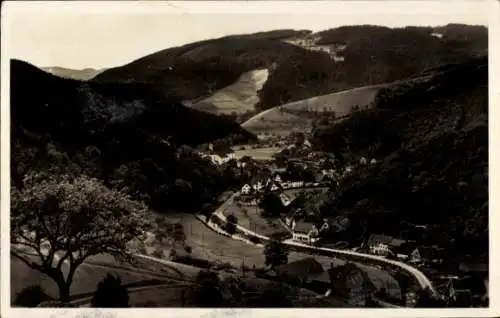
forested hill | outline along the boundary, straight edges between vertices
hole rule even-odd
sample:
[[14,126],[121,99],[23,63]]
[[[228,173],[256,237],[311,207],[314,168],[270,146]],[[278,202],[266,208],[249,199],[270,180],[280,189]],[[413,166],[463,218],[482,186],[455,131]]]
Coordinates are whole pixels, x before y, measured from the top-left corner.
[[[246,35],[236,35],[192,43],[183,46],[166,49],[138,59],[126,65],[108,70],[98,75],[94,80],[100,82],[110,81],[145,82],[164,90],[169,95],[181,100],[189,100],[204,96],[233,83],[242,73],[258,68],[269,68],[270,75],[259,94],[260,101],[256,108],[260,110],[294,101],[365,85],[389,82],[409,77],[428,69],[446,63],[460,62],[472,56],[488,53],[488,32],[484,26],[452,25],[437,27],[416,27],[394,28],[366,25],[341,27],[319,32],[283,30]],[[333,59],[328,53],[311,50],[322,45],[329,47],[337,55],[343,57],[343,61]],[[312,49],[289,43],[291,39],[309,41]]]
[[[12,181],[19,187],[23,178],[33,173],[58,174],[86,174],[102,180],[110,187],[126,188],[130,193],[159,209],[174,207],[180,209],[191,209],[197,207],[206,199],[213,198],[234,181],[226,177],[208,162],[200,158],[188,147],[182,145],[194,146],[217,139],[232,138],[233,142],[248,142],[256,138],[231,120],[187,108],[174,101],[166,99],[147,85],[139,84],[108,83],[104,84],[65,79],[46,73],[25,62],[11,60],[11,97]],[[189,196],[189,200],[182,200],[184,195]]]
[[477,58],[464,63],[445,67],[426,80],[410,84],[406,83],[381,90],[377,96],[374,109],[361,112],[334,126],[320,127],[314,133],[313,144],[319,149],[335,153],[338,157],[350,161],[360,157],[375,158],[380,162],[376,169],[359,167],[342,187],[334,200],[322,208],[351,214],[358,223],[360,233],[364,232],[362,223],[366,222],[369,233],[401,234],[393,224],[405,221],[415,224],[429,225],[424,239],[431,245],[437,244],[453,255],[487,255],[488,250],[488,58]]

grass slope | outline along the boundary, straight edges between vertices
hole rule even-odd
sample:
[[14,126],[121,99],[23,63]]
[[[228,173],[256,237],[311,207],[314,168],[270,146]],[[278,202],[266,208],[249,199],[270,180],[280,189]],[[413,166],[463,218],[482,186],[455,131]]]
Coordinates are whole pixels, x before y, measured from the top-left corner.
[[257,69],[242,74],[235,83],[232,84],[219,90],[209,97],[197,102],[193,105],[191,107],[198,110],[218,114],[241,114],[247,112],[256,112],[255,106],[259,101],[258,91],[261,89],[267,80],[269,73],[268,69]]
[[304,100],[294,102],[280,106],[271,108],[264,111],[251,118],[242,124],[243,127],[255,134],[264,133],[279,134],[286,134],[293,131],[307,132],[311,130],[313,121],[324,112],[335,112],[336,117],[346,116],[354,105],[363,108],[370,106],[374,99],[379,89],[387,85],[376,85],[374,86],[367,86],[330,94],[314,97]]

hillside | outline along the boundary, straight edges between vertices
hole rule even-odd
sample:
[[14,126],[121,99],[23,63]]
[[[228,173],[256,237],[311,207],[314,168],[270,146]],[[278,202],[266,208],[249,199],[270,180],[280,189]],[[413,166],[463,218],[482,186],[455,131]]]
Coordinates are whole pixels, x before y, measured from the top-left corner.
[[304,100],[294,102],[268,109],[251,118],[242,124],[242,127],[255,134],[265,133],[278,135],[287,134],[290,132],[310,132],[315,121],[328,113],[335,113],[336,118],[348,115],[354,105],[361,108],[370,107],[379,89],[387,85],[375,85],[362,87],[335,93],[319,96]]
[[63,78],[79,80],[85,81],[91,79],[106,69],[99,69],[87,68],[79,70],[74,69],[70,69],[56,66],[57,67],[46,67],[40,68],[44,71]]
[[[449,26],[442,27],[454,36],[434,36],[435,28],[408,27],[404,28],[390,28],[374,26],[347,26],[315,33],[289,30],[285,32],[238,35],[192,43],[180,47],[170,48],[141,58],[126,65],[108,70],[98,75],[94,80],[100,82],[146,82],[161,90],[168,87],[166,95],[181,100],[191,100],[208,96],[219,90],[236,82],[243,73],[260,68],[266,68],[270,71],[268,79],[260,91],[257,108],[261,110],[288,103],[355,87],[390,82],[415,75],[427,69],[445,63],[459,62],[473,55],[486,53],[487,49],[487,31],[485,27],[477,31],[469,31],[469,27],[476,30],[476,26],[464,26],[460,28]],[[288,38],[313,37],[316,44],[331,45],[341,44],[342,50],[338,53],[345,59],[336,62],[328,53],[308,49],[299,45],[286,43]],[[472,32],[474,37],[467,35]]]
[[[139,84],[103,84],[64,79],[46,73],[24,62],[11,60],[12,180],[16,186],[27,173],[40,170],[49,173],[86,173],[101,179],[110,186],[127,187],[131,193],[160,210],[171,206],[182,210],[194,208],[203,200],[212,198],[232,182],[206,160],[198,157],[187,145],[194,146],[218,139],[230,139],[234,142],[247,142],[256,138],[228,119],[187,108],[176,102],[167,100],[147,86]],[[183,200],[184,196],[188,196],[191,200]]]
[[191,107],[198,110],[216,114],[237,115],[256,111],[255,106],[259,101],[258,93],[267,80],[269,73],[268,69],[257,69],[242,74],[236,82],[219,90],[210,96],[194,103]]
[[361,166],[357,167],[354,174],[341,186],[334,201],[329,202],[323,207],[324,211],[336,210],[351,216],[354,225],[350,232],[355,236],[363,232],[363,224],[367,224],[367,233],[382,233],[401,236],[402,227],[393,225],[406,221],[415,224],[429,225],[426,233],[406,234],[423,244],[437,244],[449,254],[445,259],[452,260],[461,255],[472,255],[477,258],[488,254],[488,58],[477,58],[464,63],[447,67],[445,71],[436,73],[426,81],[402,84],[381,90],[376,96],[374,109],[361,112],[336,125],[316,128],[312,140],[315,148],[335,154],[337,158],[376,158],[381,163],[374,169]]

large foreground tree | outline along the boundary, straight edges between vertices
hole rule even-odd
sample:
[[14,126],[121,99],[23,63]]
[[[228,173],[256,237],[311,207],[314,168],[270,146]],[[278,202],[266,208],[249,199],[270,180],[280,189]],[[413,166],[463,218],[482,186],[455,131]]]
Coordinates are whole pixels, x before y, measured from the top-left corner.
[[70,300],[70,289],[76,269],[90,256],[103,253],[108,253],[116,257],[129,257],[128,242],[143,235],[143,216],[146,209],[143,204],[132,200],[125,194],[108,188],[97,180],[82,176],[74,178],[66,176],[41,178],[32,176],[25,178],[22,189],[13,188],[11,192],[11,253],[31,268],[40,271],[53,279],[58,286],[62,303]]

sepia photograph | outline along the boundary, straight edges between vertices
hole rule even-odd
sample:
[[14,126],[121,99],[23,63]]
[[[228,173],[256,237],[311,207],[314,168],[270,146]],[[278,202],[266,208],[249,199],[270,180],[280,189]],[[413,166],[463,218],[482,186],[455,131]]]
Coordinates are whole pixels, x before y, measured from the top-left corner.
[[2,3],[2,133],[2,161],[10,171],[2,171],[2,308],[2,317],[19,308],[348,308],[355,309],[490,308],[489,147],[489,36],[495,1],[187,1],[183,2],[53,1],[6,1]]

